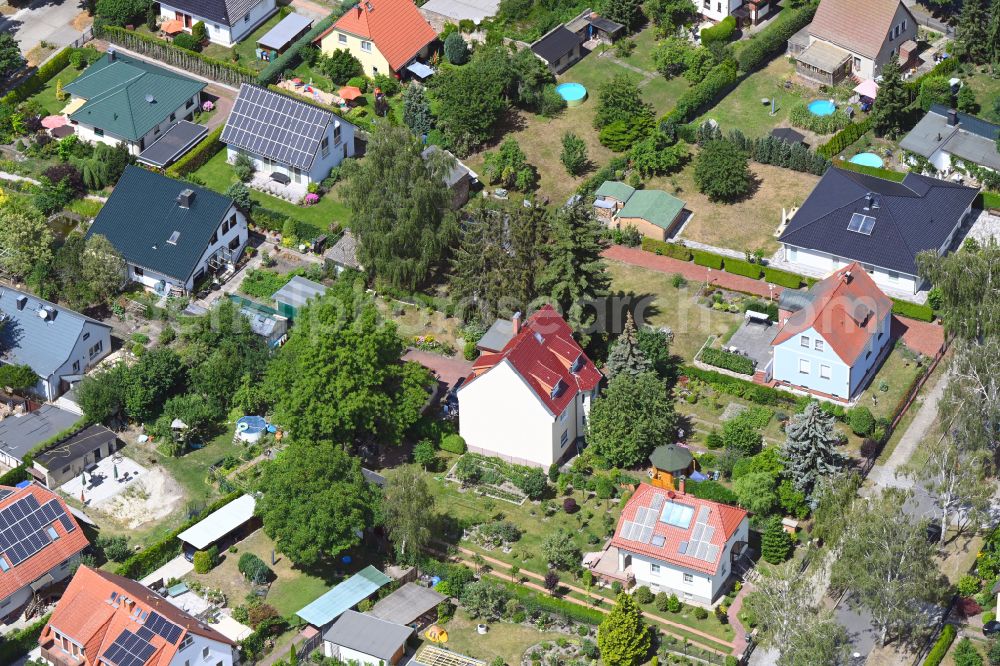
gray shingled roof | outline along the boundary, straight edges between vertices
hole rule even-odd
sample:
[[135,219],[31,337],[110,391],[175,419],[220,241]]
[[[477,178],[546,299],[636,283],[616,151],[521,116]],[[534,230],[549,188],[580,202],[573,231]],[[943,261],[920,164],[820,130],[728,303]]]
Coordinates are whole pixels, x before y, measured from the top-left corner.
[[577,46],[581,45],[583,41],[582,37],[572,32],[563,26],[559,26],[531,45],[532,51],[549,63],[553,64],[573,50]]
[[346,268],[359,269],[361,266],[357,258],[357,248],[358,246],[356,238],[350,230],[346,230],[339,240],[324,254],[324,258]]
[[[825,252],[839,257],[909,274],[916,274],[915,257],[922,250],[938,250],[953,232],[978,194],[978,189],[911,173],[900,183],[832,167],[824,175],[792,219],[779,241],[789,245]],[[848,225],[855,213],[876,217],[871,235],[848,231]],[[878,209],[865,209],[868,193],[874,194],[878,204]]]
[[61,409],[50,404],[44,404],[39,409],[20,416],[11,416],[0,420],[0,449],[9,455],[20,460],[34,447],[68,429],[83,418],[74,413]]
[[339,646],[355,650],[379,659],[388,663],[413,632],[413,628],[379,619],[371,615],[359,613],[348,609],[336,620],[323,636],[324,640]]
[[957,113],[957,125],[948,125],[948,109],[941,105],[934,105],[931,109],[903,139],[899,144],[902,148],[928,158],[938,150],[943,150],[958,158],[1000,171],[1000,154],[997,150],[996,139],[1000,126],[964,113]]
[[230,26],[240,20],[263,0],[165,0],[162,5],[168,7],[179,9],[188,13]]

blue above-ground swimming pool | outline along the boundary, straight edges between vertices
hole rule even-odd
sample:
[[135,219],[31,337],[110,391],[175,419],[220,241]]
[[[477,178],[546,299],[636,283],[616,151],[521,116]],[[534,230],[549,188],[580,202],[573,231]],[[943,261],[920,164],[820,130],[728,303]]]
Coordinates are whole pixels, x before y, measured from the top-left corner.
[[261,416],[244,416],[237,420],[236,425],[236,435],[243,441],[252,443],[258,441],[262,433],[268,430],[268,425],[265,419]]
[[832,115],[836,109],[835,103],[831,100],[825,100],[817,99],[809,103],[808,108],[811,113],[818,116],[825,116]]
[[576,106],[582,103],[587,97],[587,90],[582,84],[573,82],[559,84],[556,88],[557,93],[567,102],[567,106]]
[[852,163],[864,166],[880,168],[883,167],[884,162],[877,154],[869,152],[855,154],[849,161]]

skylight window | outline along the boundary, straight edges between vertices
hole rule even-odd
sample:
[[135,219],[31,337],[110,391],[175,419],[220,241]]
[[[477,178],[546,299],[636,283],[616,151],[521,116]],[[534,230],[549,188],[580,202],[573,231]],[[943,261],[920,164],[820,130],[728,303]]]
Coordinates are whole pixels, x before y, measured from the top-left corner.
[[869,236],[871,235],[876,220],[874,217],[855,212],[852,216],[848,226],[848,230],[854,232]]
[[661,521],[669,525],[683,529],[687,529],[691,522],[694,512],[694,508],[690,506],[673,502],[667,502],[664,507],[660,517]]

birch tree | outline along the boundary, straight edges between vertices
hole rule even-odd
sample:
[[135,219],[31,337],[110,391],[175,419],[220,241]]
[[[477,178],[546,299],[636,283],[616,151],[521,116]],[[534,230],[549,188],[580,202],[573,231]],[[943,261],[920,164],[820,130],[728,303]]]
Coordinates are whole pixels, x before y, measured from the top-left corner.
[[990,336],[980,341],[960,341],[956,343],[951,369],[951,378],[945,394],[942,413],[952,415],[948,434],[968,450],[983,449],[996,453],[1000,448],[1000,375],[996,370],[1000,365],[1000,338]]
[[983,450],[965,450],[953,439],[946,435],[931,444],[927,462],[919,473],[923,486],[931,496],[939,513],[942,528],[940,542],[944,541],[947,528],[955,513],[959,513],[959,532],[968,525],[980,523],[986,518],[993,489],[986,476],[990,456]]
[[431,538],[434,515],[434,498],[427,485],[426,478],[415,465],[407,465],[396,469],[387,474],[382,507],[383,521],[400,560],[406,562],[415,562],[423,547],[427,545]]

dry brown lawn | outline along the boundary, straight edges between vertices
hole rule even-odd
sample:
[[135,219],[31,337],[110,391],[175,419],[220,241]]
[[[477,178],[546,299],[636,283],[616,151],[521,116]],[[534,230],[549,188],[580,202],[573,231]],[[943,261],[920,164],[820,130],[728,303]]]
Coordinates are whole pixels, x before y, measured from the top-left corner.
[[719,204],[710,202],[707,197],[698,192],[693,179],[694,168],[692,162],[681,172],[672,176],[655,178],[646,183],[646,189],[662,189],[685,201],[686,206],[693,214],[681,232],[682,238],[739,251],[761,249],[770,254],[780,248],[774,234],[780,223],[782,208],[800,206],[818,181],[820,177],[774,166],[751,163],[750,167],[757,180],[756,189],[750,197],[734,204]]

